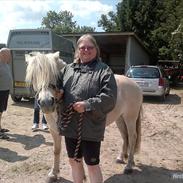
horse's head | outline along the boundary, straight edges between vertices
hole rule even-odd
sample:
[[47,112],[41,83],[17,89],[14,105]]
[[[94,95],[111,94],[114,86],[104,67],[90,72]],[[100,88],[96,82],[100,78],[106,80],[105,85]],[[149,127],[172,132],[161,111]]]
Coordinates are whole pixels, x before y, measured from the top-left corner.
[[41,108],[44,113],[49,113],[54,111],[56,103],[56,96],[55,98],[56,92],[56,82],[58,78],[60,70],[67,64],[64,62],[59,57],[59,52],[53,53],[43,54],[38,52],[34,52],[26,56],[27,67],[26,74],[26,81],[30,83],[32,85],[38,96],[38,102]]

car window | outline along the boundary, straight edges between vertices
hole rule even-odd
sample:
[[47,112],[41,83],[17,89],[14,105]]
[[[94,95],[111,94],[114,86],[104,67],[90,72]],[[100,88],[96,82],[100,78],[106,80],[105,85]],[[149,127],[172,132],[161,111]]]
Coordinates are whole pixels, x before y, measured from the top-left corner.
[[127,73],[127,77],[134,78],[159,78],[160,76],[159,70],[157,68],[143,67],[138,67],[134,68],[131,68]]

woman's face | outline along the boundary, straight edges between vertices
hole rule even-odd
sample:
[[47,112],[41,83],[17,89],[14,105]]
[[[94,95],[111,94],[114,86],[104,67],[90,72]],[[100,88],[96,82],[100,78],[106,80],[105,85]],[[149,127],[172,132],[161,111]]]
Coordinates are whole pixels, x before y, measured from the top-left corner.
[[97,50],[93,43],[90,40],[86,39],[84,40],[82,40],[78,47],[79,51],[79,58],[80,56],[81,63],[85,63],[89,62],[95,58],[97,54]]

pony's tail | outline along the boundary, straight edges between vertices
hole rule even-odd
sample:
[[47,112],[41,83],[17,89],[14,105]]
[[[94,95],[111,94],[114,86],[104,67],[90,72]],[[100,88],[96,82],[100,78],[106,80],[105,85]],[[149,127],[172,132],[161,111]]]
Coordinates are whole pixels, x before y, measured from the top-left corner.
[[135,148],[135,153],[138,153],[140,151],[141,143],[141,121],[143,109],[142,106],[141,106],[138,117],[136,123],[136,128],[137,136]]

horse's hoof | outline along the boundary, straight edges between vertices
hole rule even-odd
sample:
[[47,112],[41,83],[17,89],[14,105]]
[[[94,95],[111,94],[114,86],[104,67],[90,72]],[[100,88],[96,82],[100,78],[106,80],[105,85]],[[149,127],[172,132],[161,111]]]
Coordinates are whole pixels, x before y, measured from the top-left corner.
[[125,164],[124,160],[120,159],[116,159],[116,163],[119,164]]
[[49,177],[46,179],[46,183],[52,183],[57,181],[57,177]]
[[51,183],[56,182],[57,178],[58,177],[48,177],[46,181],[46,183]]
[[133,169],[131,169],[125,168],[124,170],[124,174],[132,174],[133,173]]
[[47,177],[46,183],[52,183],[56,181],[57,179],[57,175],[53,174],[53,172],[51,170],[49,174],[48,175],[48,179]]

